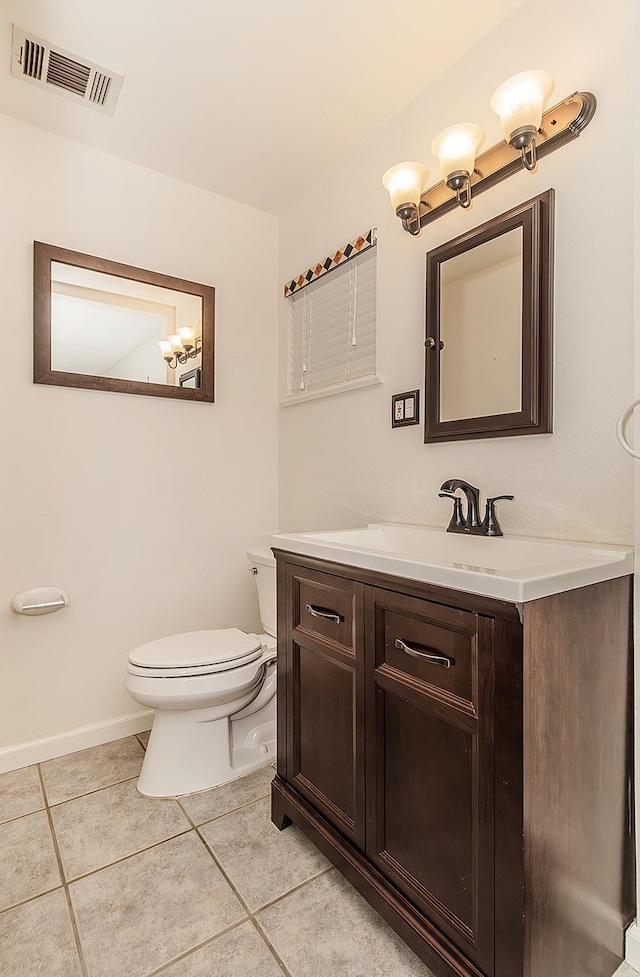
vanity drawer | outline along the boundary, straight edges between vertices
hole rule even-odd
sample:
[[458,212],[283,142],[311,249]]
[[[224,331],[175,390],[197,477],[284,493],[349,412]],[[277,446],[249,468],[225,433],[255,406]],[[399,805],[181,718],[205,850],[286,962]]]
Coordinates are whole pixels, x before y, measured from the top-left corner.
[[478,690],[478,619],[476,614],[424,600],[377,589],[374,594],[377,637],[375,665],[376,672],[401,680],[405,677],[419,681],[423,691],[447,702],[476,706]]
[[362,585],[334,575],[303,569],[298,573],[294,573],[292,578],[293,592],[293,619],[292,623],[294,631],[332,645],[351,655],[355,654],[355,625],[358,609],[362,602]]

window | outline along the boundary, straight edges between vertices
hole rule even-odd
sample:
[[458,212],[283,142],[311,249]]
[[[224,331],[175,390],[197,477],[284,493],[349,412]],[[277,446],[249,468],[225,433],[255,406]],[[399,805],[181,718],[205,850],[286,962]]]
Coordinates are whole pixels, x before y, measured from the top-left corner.
[[376,382],[376,247],[371,247],[289,296],[288,359],[288,378],[286,404],[328,395]]

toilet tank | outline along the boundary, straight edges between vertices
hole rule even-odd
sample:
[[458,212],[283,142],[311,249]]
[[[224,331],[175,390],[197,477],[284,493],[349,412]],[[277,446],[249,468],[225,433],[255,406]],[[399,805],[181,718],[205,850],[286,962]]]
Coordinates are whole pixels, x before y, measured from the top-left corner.
[[246,553],[252,567],[257,588],[261,620],[265,633],[276,637],[276,562],[271,550],[267,548],[255,548]]

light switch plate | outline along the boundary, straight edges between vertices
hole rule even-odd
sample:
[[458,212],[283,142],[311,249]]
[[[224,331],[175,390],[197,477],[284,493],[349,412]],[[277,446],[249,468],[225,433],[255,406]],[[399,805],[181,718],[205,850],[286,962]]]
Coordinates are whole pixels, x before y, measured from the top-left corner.
[[415,390],[392,395],[392,427],[401,427],[419,424],[419,390]]

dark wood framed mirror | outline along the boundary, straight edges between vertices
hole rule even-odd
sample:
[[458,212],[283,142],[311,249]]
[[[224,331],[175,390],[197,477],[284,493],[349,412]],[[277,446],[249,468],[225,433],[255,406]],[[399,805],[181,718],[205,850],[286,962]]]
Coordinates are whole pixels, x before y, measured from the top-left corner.
[[[39,242],[34,242],[34,383],[38,383],[203,402],[214,402],[214,338],[215,288]],[[192,377],[187,384],[180,380],[187,372]]]
[[554,190],[550,190],[427,253],[426,295],[425,443],[548,433],[552,432],[553,296],[553,252]]

